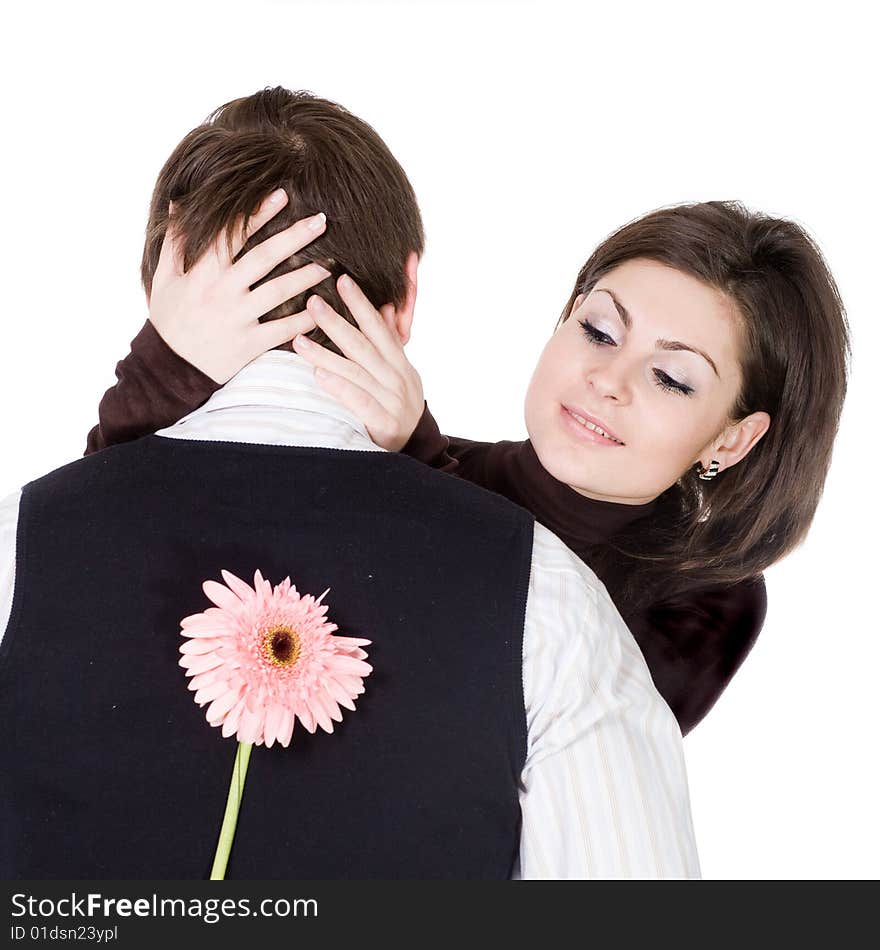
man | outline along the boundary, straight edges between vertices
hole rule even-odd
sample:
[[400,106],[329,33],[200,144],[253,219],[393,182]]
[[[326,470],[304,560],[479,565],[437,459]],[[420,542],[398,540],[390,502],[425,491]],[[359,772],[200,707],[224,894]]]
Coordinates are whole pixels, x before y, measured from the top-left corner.
[[[226,383],[205,404],[169,428],[74,462],[31,483],[0,506],[0,709],[5,780],[0,796],[0,871],[7,877],[205,878],[222,818],[235,744],[207,725],[179,669],[180,619],[206,609],[201,583],[226,569],[245,579],[258,570],[275,584],[288,575],[301,592],[322,593],[340,635],[369,638],[372,673],[357,706],[330,735],[296,732],[291,746],[254,749],[227,875],[231,878],[504,878],[698,875],[680,733],[628,631],[596,576],[552,534],[507,500],[376,446],[358,420],[316,385],[311,367],[282,343],[295,333],[303,293],[326,273],[313,269],[289,281],[260,328],[262,354],[230,377],[219,362],[213,378]],[[142,274],[148,295],[162,252],[171,201],[184,270],[225,233],[229,256],[248,266],[253,252],[277,255],[285,223],[323,211],[329,223],[326,232],[250,286],[262,313],[279,276],[307,260],[355,277],[369,299],[404,330],[412,319],[423,229],[407,178],[373,129],[335,104],[275,88],[225,105],[182,141],[159,175],[148,226]],[[241,219],[279,185],[290,206],[242,243]],[[337,311],[351,317],[329,280],[319,291]],[[211,340],[192,338],[192,350],[210,350]]]

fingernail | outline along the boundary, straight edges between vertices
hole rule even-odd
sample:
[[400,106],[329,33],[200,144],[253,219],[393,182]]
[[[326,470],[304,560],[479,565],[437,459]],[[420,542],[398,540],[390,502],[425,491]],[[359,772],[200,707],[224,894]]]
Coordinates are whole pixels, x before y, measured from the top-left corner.
[[302,334],[300,334],[295,337],[293,341],[294,345],[301,346],[307,348],[314,345],[312,341],[309,338]]
[[311,306],[313,309],[317,309],[320,313],[327,309],[326,305],[321,297],[317,295],[313,295],[307,302],[307,307]]
[[315,231],[321,230],[324,226],[326,221],[326,217],[325,213],[321,212],[309,219],[308,226],[308,230]]
[[339,281],[342,287],[349,289],[352,287],[353,283],[352,279],[346,274],[341,276]]
[[269,202],[272,204],[276,204],[280,203],[283,199],[285,195],[285,191],[282,189],[278,189],[269,195]]

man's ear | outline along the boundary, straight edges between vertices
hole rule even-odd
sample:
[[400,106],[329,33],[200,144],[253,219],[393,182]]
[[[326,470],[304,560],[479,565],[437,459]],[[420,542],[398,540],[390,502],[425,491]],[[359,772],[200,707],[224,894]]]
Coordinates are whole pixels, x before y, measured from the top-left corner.
[[392,327],[396,329],[401,342],[405,345],[409,342],[417,292],[417,274],[419,262],[419,255],[414,251],[408,255],[405,265],[405,270],[407,281],[407,289],[405,301],[400,307],[389,307],[387,313]]

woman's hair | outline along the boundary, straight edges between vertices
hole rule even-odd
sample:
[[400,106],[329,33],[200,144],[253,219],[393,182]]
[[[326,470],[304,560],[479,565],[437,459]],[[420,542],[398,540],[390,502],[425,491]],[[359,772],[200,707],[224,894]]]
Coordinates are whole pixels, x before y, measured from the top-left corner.
[[[351,322],[355,322],[336,292],[335,278],[344,272],[352,275],[374,306],[404,303],[407,289],[405,263],[410,252],[423,253],[424,243],[423,225],[413,189],[403,169],[372,127],[337,104],[307,92],[275,87],[223,104],[182,139],[162,168],[153,192],[141,268],[142,284],[149,295],[168,223],[169,200],[174,202],[174,224],[181,237],[184,270],[188,269],[223,231],[231,254],[238,220],[243,228],[269,192],[284,187],[289,199],[284,208],[246,241],[238,256],[301,218],[323,211],[327,216],[327,230],[298,253],[282,262],[254,286],[313,260],[325,265],[334,276],[262,316],[261,323],[303,310],[309,294],[316,292]],[[309,334],[312,339],[339,354],[338,348],[318,329]]]
[[[752,212],[736,201],[714,201],[661,208],[627,224],[605,239],[583,266],[559,322],[569,318],[576,296],[588,293],[603,275],[629,259],[646,258],[672,267],[724,292],[735,304],[740,317],[742,386],[731,412],[732,422],[759,410],[771,416],[769,430],[743,459],[709,481],[699,480],[695,466],[659,497],[655,515],[634,525],[589,560],[599,577],[622,577],[610,591],[622,612],[693,588],[730,585],[754,576],[793,550],[802,541],[812,521],[824,485],[846,391],[850,352],[849,329],[839,291],[819,248],[801,226],[793,222]],[[607,567],[625,557],[627,570],[607,571]]]

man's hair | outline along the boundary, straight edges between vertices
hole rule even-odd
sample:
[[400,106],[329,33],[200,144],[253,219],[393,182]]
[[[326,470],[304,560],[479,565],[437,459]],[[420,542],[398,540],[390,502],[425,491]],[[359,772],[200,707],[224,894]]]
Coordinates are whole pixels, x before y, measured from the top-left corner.
[[[236,258],[299,219],[323,211],[327,216],[326,231],[297,254],[285,260],[254,286],[313,260],[327,267],[334,276],[267,313],[260,322],[301,312],[309,295],[316,292],[349,321],[355,322],[336,292],[335,279],[344,272],[354,277],[375,307],[388,303],[402,305],[407,295],[406,258],[414,251],[421,256],[424,246],[423,224],[413,190],[405,172],[373,128],[337,104],[307,92],[275,87],[223,104],[179,143],[161,170],[152,196],[141,269],[143,286],[149,295],[169,219],[169,200],[174,202],[174,225],[180,237],[184,271],[190,267],[223,231],[230,250],[239,219],[244,227],[267,195],[279,187],[287,192],[289,203],[246,242]],[[338,353],[337,347],[318,329],[309,336]]]

